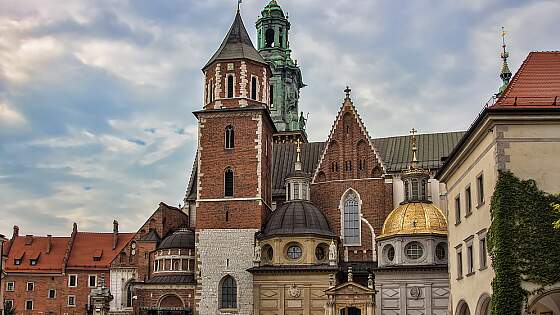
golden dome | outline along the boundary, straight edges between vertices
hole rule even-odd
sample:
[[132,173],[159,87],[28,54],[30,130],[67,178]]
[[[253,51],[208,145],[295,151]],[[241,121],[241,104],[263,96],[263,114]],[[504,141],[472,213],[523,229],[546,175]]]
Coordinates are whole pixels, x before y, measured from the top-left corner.
[[394,209],[387,217],[384,223],[380,237],[408,234],[438,234],[447,235],[447,221],[443,212],[430,202],[408,202],[410,203],[405,203]]

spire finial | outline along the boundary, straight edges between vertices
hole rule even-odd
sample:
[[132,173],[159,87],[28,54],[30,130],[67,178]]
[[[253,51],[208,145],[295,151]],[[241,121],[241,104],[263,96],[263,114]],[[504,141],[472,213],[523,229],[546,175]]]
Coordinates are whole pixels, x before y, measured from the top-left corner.
[[350,99],[350,94],[351,90],[348,85],[347,87],[346,85],[346,89],[344,91],[346,95],[346,99]]
[[411,166],[414,168],[416,168],[418,160],[417,159],[417,143],[416,136],[417,130],[414,128],[412,128],[410,132],[410,133],[412,136],[411,143],[412,141],[412,148],[413,156]]
[[301,142],[299,138],[298,138],[296,142],[297,147],[296,150],[296,161],[294,164],[294,170],[297,171],[302,171],[301,152],[301,146],[300,148]]
[[238,0],[237,3],[237,11],[240,11],[240,5],[242,2],[242,0]]
[[507,52],[506,48],[507,46],[505,41],[505,37],[507,33],[502,25],[501,31],[502,43],[502,49],[501,58],[503,61],[502,68],[500,74],[500,79],[501,77],[503,83],[498,92],[497,95],[501,95],[501,94],[505,89],[507,87],[512,76],[512,74],[509,68],[507,63],[507,59],[509,56],[509,52]]

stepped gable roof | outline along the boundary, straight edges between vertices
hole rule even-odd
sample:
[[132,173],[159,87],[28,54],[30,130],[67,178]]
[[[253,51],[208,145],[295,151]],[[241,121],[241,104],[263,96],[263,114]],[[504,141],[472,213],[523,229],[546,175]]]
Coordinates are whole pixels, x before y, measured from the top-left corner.
[[552,51],[548,52],[530,52],[509,84],[502,94],[491,107],[496,108],[504,107],[511,108],[546,108],[555,107],[560,108],[560,51]]
[[[418,150],[418,165],[425,169],[438,170],[443,164],[442,158],[447,157],[466,132],[458,131],[416,135]],[[407,168],[412,160],[412,155],[410,147],[411,143],[410,135],[382,138],[373,138],[372,141],[388,172],[400,172]],[[272,190],[273,196],[285,196],[285,179],[292,170],[296,157],[296,144],[289,143],[273,144]],[[325,142],[312,142],[301,144],[301,158],[303,165],[303,171],[310,174],[314,173],[325,146]],[[194,162],[185,200],[196,201],[196,184],[197,163]]]
[[[108,269],[112,261],[133,238],[137,234],[133,233],[118,233],[118,240],[116,248],[113,251],[113,233],[77,232],[67,265],[67,269],[77,269],[81,268],[96,269]],[[94,259],[94,256],[101,256],[98,258]]]
[[[433,170],[438,169],[443,164],[442,157],[447,157],[466,132],[462,131],[456,132],[448,132],[416,135],[418,152],[417,150],[418,167]],[[408,167],[412,161],[411,138],[410,134],[405,136],[399,136],[373,139],[373,142],[385,164],[388,172],[400,172]]]
[[[13,240],[5,265],[5,271],[9,273],[24,273],[28,272],[47,273],[61,273],[64,268],[64,259],[70,237],[51,237],[51,250],[47,255],[48,237],[44,236],[16,236]],[[37,259],[37,264],[32,266],[29,259]],[[20,266],[14,263],[17,258],[22,260]],[[31,243],[27,242],[30,238]]]
[[159,245],[157,250],[164,249],[194,249],[195,247],[194,236],[194,232],[187,228],[181,228],[163,239]]
[[323,212],[309,201],[299,200],[295,201],[290,201],[283,204],[274,211],[267,221],[262,233],[262,237],[299,234],[314,234],[324,236],[334,237],[335,236],[330,227],[327,218]]
[[266,65],[266,62],[254,47],[245,27],[242,20],[239,10],[238,10],[229,31],[218,49],[203,68],[203,71],[214,62],[220,60],[248,59]]

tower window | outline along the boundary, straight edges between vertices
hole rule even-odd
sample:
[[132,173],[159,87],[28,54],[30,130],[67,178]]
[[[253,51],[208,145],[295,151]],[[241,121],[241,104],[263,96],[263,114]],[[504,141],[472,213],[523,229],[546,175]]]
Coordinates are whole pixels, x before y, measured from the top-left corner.
[[251,99],[256,100],[257,98],[257,79],[256,77],[252,77],[251,80]]
[[269,93],[269,105],[271,108],[274,107],[274,85],[271,84],[270,86]]
[[233,197],[233,180],[234,174],[232,169],[231,168],[227,168],[224,173],[224,196],[227,197]]
[[234,96],[234,79],[233,75],[228,75],[227,78],[227,98],[233,98]]
[[360,244],[360,219],[358,198],[354,192],[350,192],[346,197],[344,204],[343,214],[344,232],[344,246],[356,246]]
[[226,309],[237,308],[237,288],[236,283],[234,278],[228,275],[222,279],[220,287],[220,308]]
[[208,102],[213,102],[214,100],[214,83],[213,79],[209,81],[208,92]]
[[265,46],[266,48],[270,48],[274,47],[274,36],[275,38],[274,30],[271,28],[270,28],[266,30],[265,35]]
[[230,125],[226,127],[225,134],[225,148],[228,149],[233,149],[234,147],[234,131],[233,126]]
[[280,47],[284,47],[283,42],[283,30],[281,27],[279,30],[279,45]]

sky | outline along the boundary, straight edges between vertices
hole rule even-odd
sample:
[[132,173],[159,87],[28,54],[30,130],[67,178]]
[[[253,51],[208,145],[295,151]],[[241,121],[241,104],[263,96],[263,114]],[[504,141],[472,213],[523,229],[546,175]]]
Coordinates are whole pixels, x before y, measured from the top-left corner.
[[[121,231],[136,231],[162,201],[175,206],[182,203],[196,148],[197,122],[192,112],[202,108],[203,79],[201,68],[217,49],[232,23],[237,5],[235,0],[167,0],[163,1],[143,0],[1,0],[0,8],[0,234],[11,235],[13,225],[20,226],[22,234],[69,235],[75,221],[81,231],[111,231],[113,218],[119,220]],[[406,134],[413,126],[422,133],[465,130],[499,86],[501,26],[506,27],[510,68],[514,73],[530,51],[560,50],[558,22],[560,1],[470,0],[409,0],[405,1],[341,0],[277,0],[291,20],[290,44],[307,86],[301,92],[300,109],[309,114],[307,130],[310,141],[325,141],[343,99],[345,85],[352,87],[352,98],[371,136],[380,137]],[[244,0],[240,8],[246,26],[255,43],[255,21],[268,0]]]

